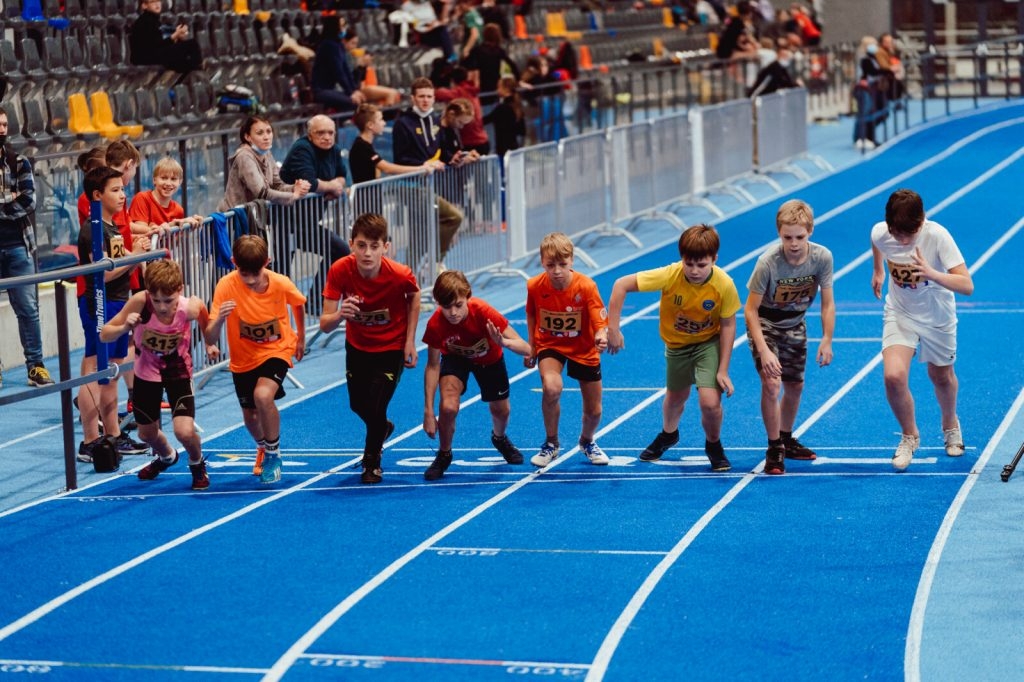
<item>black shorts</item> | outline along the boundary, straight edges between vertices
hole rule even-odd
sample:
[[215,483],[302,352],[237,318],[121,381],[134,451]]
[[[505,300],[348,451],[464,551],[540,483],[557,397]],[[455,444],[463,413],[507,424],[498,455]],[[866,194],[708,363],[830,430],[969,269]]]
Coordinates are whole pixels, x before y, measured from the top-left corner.
[[593,366],[585,365],[570,359],[558,352],[550,349],[546,349],[537,354],[538,364],[541,359],[548,358],[555,358],[564,366],[568,365],[567,373],[569,377],[581,382],[597,382],[602,380],[601,367],[600,363]]
[[473,363],[463,356],[455,355],[441,355],[440,376],[453,376],[459,379],[463,385],[462,393],[465,394],[469,373],[474,376],[479,386],[482,402],[492,402],[509,399],[510,385],[506,365],[503,356],[496,361],[488,365],[481,365]]
[[286,395],[282,385],[289,368],[288,362],[279,358],[271,358],[259,366],[246,372],[232,374],[236,393],[240,406],[244,409],[255,409],[254,396],[255,388],[260,378],[270,378],[279,385],[274,399],[279,400]]
[[138,424],[145,425],[155,423],[159,424],[161,420],[161,405],[165,389],[168,402],[171,407],[172,417],[195,417],[195,400],[192,379],[181,379],[159,382],[155,382],[142,379],[136,376],[133,391],[133,414]]

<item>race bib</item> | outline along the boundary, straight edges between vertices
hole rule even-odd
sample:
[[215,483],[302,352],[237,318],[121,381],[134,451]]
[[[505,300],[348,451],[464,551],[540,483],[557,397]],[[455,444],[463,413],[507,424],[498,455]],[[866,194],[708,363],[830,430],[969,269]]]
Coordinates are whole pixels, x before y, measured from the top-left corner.
[[715,322],[710,317],[701,321],[692,320],[686,317],[681,313],[677,313],[674,320],[673,329],[678,332],[688,334],[698,334],[714,326]]
[[928,284],[917,271],[915,265],[911,263],[895,263],[887,260],[887,264],[892,284],[901,288],[908,289],[916,289],[919,285]]
[[553,336],[570,337],[579,335],[582,325],[582,315],[581,311],[553,311],[542,309],[540,311],[540,330]]
[[274,319],[258,323],[251,323],[244,321],[240,321],[240,337],[245,340],[255,343],[267,343],[279,340],[281,336],[279,319]]
[[773,298],[773,302],[778,305],[785,305],[804,302],[809,302],[815,293],[816,287],[813,277],[805,279],[787,280],[782,280],[778,281]]
[[486,356],[490,347],[487,339],[481,338],[478,342],[471,346],[461,346],[450,342],[446,344],[447,350],[450,354],[458,355],[469,358],[473,358]]
[[128,256],[123,237],[119,236],[109,238],[110,250],[110,258],[120,258]]
[[150,329],[146,329],[143,333],[140,344],[143,349],[161,356],[176,352],[181,340],[182,335],[177,333],[163,333]]
[[366,326],[381,326],[389,324],[391,321],[390,310],[386,308],[372,311],[361,311],[356,312],[351,321]]

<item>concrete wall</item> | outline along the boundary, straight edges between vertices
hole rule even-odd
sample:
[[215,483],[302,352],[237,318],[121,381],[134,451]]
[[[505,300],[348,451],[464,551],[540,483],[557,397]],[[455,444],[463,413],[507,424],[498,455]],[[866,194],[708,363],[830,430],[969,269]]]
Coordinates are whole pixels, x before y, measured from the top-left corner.
[[[824,39],[827,44],[842,42],[859,42],[864,35],[877,36],[891,29],[891,0],[823,0]],[[772,0],[776,8],[784,6],[779,0]]]

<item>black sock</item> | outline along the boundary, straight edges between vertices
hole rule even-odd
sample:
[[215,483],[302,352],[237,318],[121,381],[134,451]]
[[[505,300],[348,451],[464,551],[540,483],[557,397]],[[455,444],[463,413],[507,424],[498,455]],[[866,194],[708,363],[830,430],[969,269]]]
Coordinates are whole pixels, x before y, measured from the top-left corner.
[[790,431],[781,431],[780,429],[780,439],[784,441],[793,439],[792,438],[792,432]]
[[556,448],[560,447],[559,440],[557,436],[552,436],[548,435],[545,442],[552,444]]
[[783,445],[783,438],[780,437],[779,439],[768,439],[768,443],[769,447],[775,447]]

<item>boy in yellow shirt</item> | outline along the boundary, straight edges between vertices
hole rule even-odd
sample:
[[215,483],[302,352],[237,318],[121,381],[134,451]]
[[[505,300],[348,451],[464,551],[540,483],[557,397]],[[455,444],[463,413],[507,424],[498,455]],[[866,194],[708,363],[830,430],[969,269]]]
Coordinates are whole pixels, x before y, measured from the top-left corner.
[[679,440],[678,425],[692,385],[697,385],[702,425],[706,435],[705,452],[714,471],[728,471],[731,467],[720,440],[722,417],[721,393],[731,396],[733,388],[728,372],[736,330],[735,316],[741,305],[733,280],[715,264],[720,244],[718,234],[712,226],[700,224],[683,231],[678,244],[681,261],[667,266],[622,277],[615,282],[609,302],[608,350],[612,355],[625,347],[620,321],[626,293],[640,291],[660,291],[660,335],[666,346],[666,393],[663,403],[663,429],[639,456],[642,461],[656,461]]

